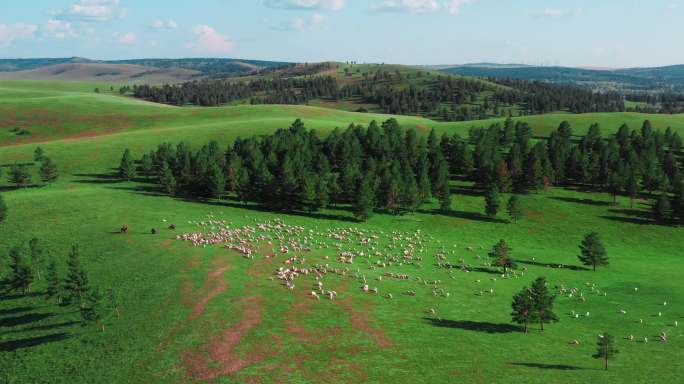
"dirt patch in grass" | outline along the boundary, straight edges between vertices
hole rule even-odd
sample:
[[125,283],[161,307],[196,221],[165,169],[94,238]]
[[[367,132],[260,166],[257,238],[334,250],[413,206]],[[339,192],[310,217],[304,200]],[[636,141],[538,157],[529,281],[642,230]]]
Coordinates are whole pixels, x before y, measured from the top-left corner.
[[221,335],[212,338],[200,347],[198,351],[187,351],[182,355],[181,360],[188,376],[194,380],[210,380],[222,376],[233,374],[248,366],[264,359],[269,352],[264,348],[256,348],[249,352],[244,358],[240,356],[236,349],[244,335],[251,330],[261,324],[262,302],[261,297],[253,296],[239,300],[242,308],[241,320],[236,324],[224,330]]
[[369,314],[372,313],[372,307],[370,301],[364,301],[362,310],[357,309],[353,304],[353,300],[352,296],[347,296],[346,298],[336,302],[350,315],[350,324],[353,329],[360,331],[370,336],[379,347],[384,349],[393,346],[392,340],[380,329],[371,326],[371,318]]

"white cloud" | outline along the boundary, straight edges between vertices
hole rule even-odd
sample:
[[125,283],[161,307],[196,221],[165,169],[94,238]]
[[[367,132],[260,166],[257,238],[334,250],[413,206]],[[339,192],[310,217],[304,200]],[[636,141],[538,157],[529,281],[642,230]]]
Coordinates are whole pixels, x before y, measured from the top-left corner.
[[134,33],[130,32],[126,32],[128,33],[115,33],[114,36],[119,40],[117,41],[121,44],[128,45],[132,45],[136,43],[137,41],[137,37]]
[[17,23],[13,24],[0,24],[0,47],[5,47],[10,45],[16,40],[21,39],[30,38],[34,37],[38,29],[38,26],[33,24]]
[[566,10],[555,8],[545,8],[542,12],[538,12],[534,15],[540,18],[558,18],[575,17],[579,17],[584,16],[584,10],[581,8],[577,8],[573,10]]
[[372,11],[383,12],[406,12],[413,13],[444,12],[454,15],[458,14],[463,6],[467,4],[473,3],[478,0],[386,0],[371,7]]
[[315,13],[309,17],[294,17],[287,21],[279,23],[272,23],[267,19],[262,19],[261,23],[273,30],[280,31],[295,31],[299,32],[304,31],[312,31],[319,30],[325,27],[327,20],[325,16],[318,13]]
[[170,20],[165,21],[161,20],[156,20],[152,22],[151,27],[155,29],[166,29],[168,30],[177,29],[179,25],[178,25],[176,21],[170,19]]
[[338,11],[343,9],[346,4],[346,0],[263,0],[263,4],[268,7],[282,9],[300,9],[315,10]]
[[55,17],[62,20],[91,22],[94,21],[108,21],[113,19],[126,17],[128,13],[127,9],[120,7],[120,0],[79,0],[71,5],[70,7],[57,13]]
[[58,39],[64,39],[70,37],[78,37],[79,33],[75,31],[71,23],[65,21],[54,19],[49,19],[43,27],[44,33],[50,36],[52,36]]
[[227,37],[223,35],[210,26],[204,25],[196,25],[192,32],[196,39],[195,43],[188,43],[187,47],[199,53],[228,54],[233,52],[234,46],[233,42]]

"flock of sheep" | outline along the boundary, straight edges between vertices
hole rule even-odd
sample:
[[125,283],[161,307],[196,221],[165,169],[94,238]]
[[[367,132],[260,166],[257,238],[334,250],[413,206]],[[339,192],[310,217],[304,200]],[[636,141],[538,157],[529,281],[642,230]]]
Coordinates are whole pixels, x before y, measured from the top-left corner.
[[[279,219],[256,221],[251,225],[235,226],[225,220],[219,220],[210,215],[207,220],[187,223],[198,228],[197,231],[178,235],[176,239],[189,242],[195,247],[220,246],[238,253],[249,259],[254,259],[256,254],[269,258],[279,256],[280,263],[271,279],[280,281],[287,289],[294,290],[297,284],[311,284],[310,295],[315,301],[323,297],[333,301],[338,294],[332,286],[338,280],[327,277],[350,278],[357,282],[361,292],[393,299],[395,295],[416,296],[416,290],[425,289],[435,297],[447,299],[452,295],[448,284],[440,279],[428,279],[421,277],[423,271],[441,270],[445,279],[457,279],[456,273],[487,270],[491,274],[499,269],[489,261],[484,246],[447,247],[432,236],[417,230],[412,232],[373,230],[353,227],[328,229],[323,231],[288,225]],[[578,305],[592,298],[607,298],[607,292],[589,281],[582,287],[567,287],[561,284],[554,287],[558,296]],[[476,296],[494,295],[497,280],[517,279],[523,276],[528,268],[522,267],[520,271],[512,270],[488,279],[473,279]],[[572,320],[590,316],[590,312],[572,310],[568,315]],[[407,289],[396,290],[397,284],[382,284],[388,280],[413,285]],[[668,340],[667,332],[662,330],[658,338],[664,342]],[[626,309],[619,309],[618,315],[627,316]],[[433,314],[437,312],[434,308],[425,308],[426,312]],[[678,322],[674,321],[664,325],[678,327]],[[637,339],[633,334],[624,338],[633,341]],[[468,264],[466,257],[470,258],[475,265]],[[570,344],[580,344],[576,338]],[[649,342],[647,336],[642,338],[643,342]],[[662,318],[662,311],[656,316]]]

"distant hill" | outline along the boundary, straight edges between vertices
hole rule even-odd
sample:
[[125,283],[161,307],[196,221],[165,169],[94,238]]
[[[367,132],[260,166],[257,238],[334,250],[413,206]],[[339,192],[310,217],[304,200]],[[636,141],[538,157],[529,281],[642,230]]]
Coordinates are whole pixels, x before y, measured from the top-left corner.
[[512,66],[508,65],[500,66],[470,64],[447,67],[443,66],[440,70],[448,73],[487,78],[509,78],[513,79],[547,81],[557,83],[583,85],[602,90],[613,90],[633,92],[652,92],[665,91],[684,92],[684,65],[678,65],[662,67],[646,68],[610,69],[595,69],[560,67]]
[[247,75],[270,69],[281,67],[290,64],[285,62],[215,58],[161,59],[140,59],[100,61],[77,57],[65,58],[9,59],[0,59],[0,79],[43,80],[94,81],[133,83],[173,83],[202,78],[218,78]]
[[86,63],[65,63],[40,67],[32,69],[9,72],[0,72],[0,79],[13,80],[55,80],[124,83],[134,82],[139,83],[172,83],[181,82],[203,77],[201,72],[193,70],[178,68],[160,68],[128,64]]

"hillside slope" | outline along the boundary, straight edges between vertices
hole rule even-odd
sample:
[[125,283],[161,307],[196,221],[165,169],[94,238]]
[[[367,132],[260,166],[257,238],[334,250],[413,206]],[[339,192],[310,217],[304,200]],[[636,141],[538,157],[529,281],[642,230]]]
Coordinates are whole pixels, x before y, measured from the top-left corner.
[[177,68],[166,68],[162,69],[148,66],[128,64],[88,63],[66,63],[41,67],[27,70],[8,72],[0,72],[0,79],[15,80],[54,80],[71,81],[94,82],[135,83],[176,83],[200,78],[204,76],[200,71]]

